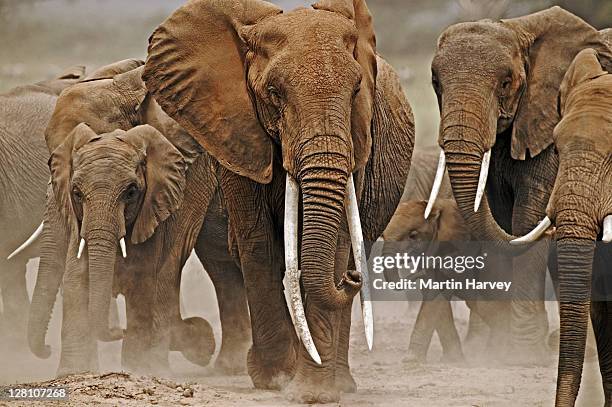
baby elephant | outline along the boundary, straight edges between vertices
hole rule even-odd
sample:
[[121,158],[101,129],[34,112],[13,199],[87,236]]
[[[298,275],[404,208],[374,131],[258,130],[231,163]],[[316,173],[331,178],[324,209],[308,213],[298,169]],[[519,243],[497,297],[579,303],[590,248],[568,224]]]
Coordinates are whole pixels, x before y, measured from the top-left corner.
[[[423,216],[428,202],[421,200],[409,200],[400,204],[383,235],[387,247],[392,246],[387,242],[402,242],[414,253],[430,255],[448,255],[458,251],[453,242],[465,242],[473,239],[453,199],[438,199],[428,219]],[[409,343],[408,361],[424,362],[434,331],[438,334],[443,350],[443,360],[451,362],[462,362],[464,358],[460,339],[455,324],[450,299],[461,294],[453,290],[434,290],[424,289],[422,293],[423,298]],[[490,302],[465,300],[472,313],[480,317],[491,330],[488,338],[489,346],[499,346],[503,341],[504,312],[500,308],[508,305],[502,302]],[[437,280],[441,278],[445,280],[450,277],[437,270],[428,270],[422,278]],[[399,276],[390,270],[385,270],[385,278],[389,281],[397,280]],[[396,244],[394,250],[399,248]]]

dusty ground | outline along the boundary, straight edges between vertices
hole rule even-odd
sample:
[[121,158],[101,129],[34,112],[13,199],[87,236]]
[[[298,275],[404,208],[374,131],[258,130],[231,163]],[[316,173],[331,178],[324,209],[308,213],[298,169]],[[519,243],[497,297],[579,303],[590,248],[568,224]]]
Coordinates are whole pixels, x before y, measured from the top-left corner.
[[[416,303],[375,303],[375,344],[372,353],[367,351],[361,322],[356,311],[351,338],[351,364],[360,389],[357,393],[342,395],[340,406],[487,406],[553,406],[556,372],[555,362],[548,367],[530,368],[502,367],[490,368],[474,363],[464,366],[450,366],[439,362],[441,351],[435,338],[427,364],[418,366],[404,361],[408,336],[414,320]],[[52,381],[58,361],[60,316],[57,311],[53,319],[48,341],[53,346],[53,356],[47,360],[39,360],[27,352],[21,354],[7,353],[5,347],[0,347],[0,386],[18,383],[34,383],[52,386],[67,386],[70,390],[69,402],[39,403],[34,405],[88,406],[195,405],[234,406],[283,406],[287,404],[280,392],[254,390],[248,376],[219,376],[210,368],[203,368],[190,364],[178,353],[171,353],[171,364],[174,372],[163,378],[143,377],[120,373],[120,343],[102,344],[100,352],[102,376],[76,376]],[[188,288],[184,297],[186,315],[202,315],[210,320],[219,339],[219,326],[214,294],[210,284],[196,260],[191,258],[182,288]],[[602,404],[598,367],[595,361],[586,364],[579,406],[591,407]],[[461,303],[455,303],[459,332],[465,332],[466,326],[465,308]],[[32,406],[32,402],[0,402],[0,406]],[[555,304],[549,303],[552,327],[555,325]]]

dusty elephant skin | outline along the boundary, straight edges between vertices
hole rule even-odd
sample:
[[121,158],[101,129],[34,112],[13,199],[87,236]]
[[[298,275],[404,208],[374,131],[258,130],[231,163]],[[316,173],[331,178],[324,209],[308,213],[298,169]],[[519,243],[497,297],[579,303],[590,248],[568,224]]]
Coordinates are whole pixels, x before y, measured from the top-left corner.
[[[63,278],[65,290],[61,361],[58,374],[96,370],[95,340],[117,339],[103,332],[111,291],[126,293],[128,326],[123,345],[122,362],[126,369],[149,372],[168,370],[168,350],[181,350],[186,358],[197,364],[206,365],[215,347],[209,323],[199,319],[180,320],[178,295],[181,269],[198,239],[204,240],[199,246],[206,247],[210,234],[200,233],[203,220],[217,189],[216,167],[187,133],[163,112],[148,94],[140,78],[142,62],[127,59],[100,69],[62,94],[46,132],[47,145],[52,152],[53,188],[48,198],[39,275],[34,293],[28,332],[30,348],[38,357],[49,357],[45,336],[57,290]],[[250,337],[247,329],[248,321],[243,284],[235,267],[224,274],[222,266],[233,261],[227,252],[208,259],[213,282],[226,292],[232,287],[233,295],[219,300],[229,340],[225,334],[217,364],[226,371],[239,372],[244,365]],[[216,200],[213,206],[218,208],[206,223],[223,229],[227,240],[227,222],[219,212],[220,201]],[[83,169],[80,177],[75,178],[77,160]],[[146,122],[153,127],[133,127]],[[81,148],[88,152],[87,159],[82,157]],[[126,259],[118,258],[118,253],[127,255]],[[75,332],[90,332],[86,336]]]
[[[158,103],[225,167],[221,173],[221,185],[244,273],[251,318],[253,345],[249,353],[248,370],[256,388],[283,389],[290,400],[313,402],[337,402],[341,391],[354,391],[356,386],[348,367],[348,344],[351,303],[362,284],[359,273],[347,272],[351,242],[344,208],[350,174],[354,176],[365,240],[374,240],[382,233],[401,196],[414,144],[413,116],[392,67],[376,55],[371,15],[363,1],[320,1],[311,8],[284,13],[274,5],[261,1],[199,1],[191,1],[171,15],[151,36],[143,78]],[[317,364],[298,342],[283,295],[283,253],[293,259],[297,254],[283,251],[283,209],[285,182],[301,193],[301,246],[300,267],[306,298],[306,321],[321,362]],[[293,219],[297,206],[287,213]]]
[[85,70],[81,65],[67,70],[54,79],[16,88],[0,96],[0,159],[2,163],[0,171],[0,237],[0,288],[4,313],[0,317],[0,337],[8,339],[7,346],[23,346],[26,335],[27,312],[29,304],[26,288],[25,274],[27,259],[38,255],[38,245],[34,245],[28,250],[8,259],[7,258],[37,227],[44,210],[46,188],[49,178],[49,171],[47,165],[48,154],[44,139],[44,132],[60,92],[83,77]]
[[[451,26],[440,36],[432,65],[432,83],[438,98],[441,116],[439,145],[443,148],[455,199],[461,212],[474,236],[479,240],[498,241],[500,249],[511,251],[508,241],[531,230],[543,216],[557,171],[558,157],[552,146],[552,131],[559,119],[556,102],[558,90],[564,73],[575,55],[585,47],[596,47],[608,65],[612,55],[598,32],[582,20],[557,6],[528,16],[495,22],[488,20]],[[510,362],[525,364],[547,362],[544,343],[548,325],[542,300],[547,256],[547,245],[544,241],[538,250],[514,258],[514,279],[524,282],[513,289],[522,298],[512,303]]]
[[[560,338],[556,406],[574,406],[580,385],[584,359],[589,309],[597,343],[598,355],[606,406],[612,405],[612,356],[610,349],[612,338],[610,323],[610,302],[596,297],[591,303],[591,292],[592,268],[599,266],[600,270],[608,271],[612,260],[612,189],[612,74],[605,67],[606,58],[593,49],[585,49],[578,54],[565,74],[559,93],[559,112],[563,117],[554,130],[554,143],[559,155],[559,172],[546,211],[545,224],[555,224],[558,243],[558,263],[560,302]],[[595,249],[595,241],[600,239],[606,243]],[[601,278],[596,275],[593,284],[601,283]],[[606,291],[606,299],[611,295]]]

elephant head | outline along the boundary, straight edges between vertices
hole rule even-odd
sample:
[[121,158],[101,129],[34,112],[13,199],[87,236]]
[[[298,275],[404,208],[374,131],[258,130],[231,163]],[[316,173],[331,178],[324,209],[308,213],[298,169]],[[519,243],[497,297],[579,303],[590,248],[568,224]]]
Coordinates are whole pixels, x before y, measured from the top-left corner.
[[157,130],[148,125],[138,126],[128,131],[118,130],[109,133],[98,135],[85,124],[79,124],[52,153],[49,162],[51,172],[53,189],[58,205],[68,210],[71,218],[71,231],[80,242],[78,252],[67,254],[79,258],[86,253],[84,261],[88,261],[90,327],[95,338],[101,336],[108,329],[108,307],[112,292],[113,278],[117,253],[128,256],[126,239],[133,244],[144,242],[153,234],[159,223],[163,221],[182,204],[186,165],[181,153]]
[[[324,308],[337,309],[349,303],[359,288],[359,282],[349,277],[341,286],[334,280],[334,266],[339,230],[343,221],[345,200],[352,184],[350,175],[365,169],[364,179],[358,179],[357,190],[363,193],[361,211],[365,237],[373,240],[381,234],[399,199],[409,164],[414,139],[412,115],[396,76],[390,67],[376,55],[372,19],[364,0],[321,0],[310,9],[303,8],[285,13],[273,4],[258,0],[194,0],[180,8],[156,29],[149,41],[149,51],[143,75],[146,85],[162,108],[184,128],[226,168],[257,183],[269,184],[273,177],[273,162],[281,163],[287,174],[285,230],[297,235],[297,211],[300,204],[303,208],[301,267],[304,288],[313,302]],[[297,237],[285,235],[287,264],[297,260]],[[389,165],[381,155],[392,150],[397,160]],[[360,220],[354,195],[346,199],[354,203],[352,219]],[[384,140],[383,133],[395,131],[398,140]]]
[[[389,224],[382,235],[384,240],[383,255],[388,256],[393,256],[398,252],[407,250],[418,255],[423,252],[432,253],[436,252],[440,244],[451,245],[455,242],[465,242],[471,240],[471,235],[453,199],[440,199],[434,205],[429,216],[425,219],[424,215],[428,202],[423,200],[411,200],[402,202],[397,208]],[[385,267],[385,278],[389,281],[397,281],[398,276]]]
[[[583,48],[592,47],[598,50],[607,68],[612,70],[612,54],[597,31],[581,19],[558,7],[552,8],[519,18],[497,21],[485,20],[454,25],[447,29],[439,38],[435,55],[432,62],[432,84],[438,98],[441,118],[438,144],[443,148],[440,161],[441,176],[446,162],[457,203],[473,234],[480,240],[490,240],[507,242],[513,238],[493,218],[488,202],[484,194],[492,148],[501,139],[508,139],[511,158],[524,161],[528,154],[532,157],[537,156],[553,142],[553,128],[559,120],[556,99],[563,76],[575,55]],[[435,201],[434,193],[429,201]]]
[[552,223],[556,224],[556,237],[558,241],[558,262],[561,324],[557,390],[557,405],[574,405],[580,383],[584,357],[590,305],[592,270],[595,241],[599,238],[609,244],[612,240],[612,113],[612,75],[604,71],[595,49],[585,49],[578,54],[566,73],[559,92],[559,111],[562,117],[554,130],[554,143],[559,155],[560,165],[556,182],[547,207],[547,216],[534,231],[517,242],[536,240]]

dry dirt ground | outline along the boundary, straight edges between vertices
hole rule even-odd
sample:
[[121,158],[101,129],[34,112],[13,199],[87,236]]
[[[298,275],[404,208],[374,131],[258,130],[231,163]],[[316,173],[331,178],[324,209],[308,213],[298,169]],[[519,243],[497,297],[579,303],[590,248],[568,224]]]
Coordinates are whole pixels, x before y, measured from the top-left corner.
[[[414,319],[417,304],[401,302],[375,303],[375,340],[373,352],[367,351],[356,301],[353,314],[355,319],[351,335],[351,360],[353,372],[359,386],[358,393],[342,395],[340,406],[469,406],[553,406],[557,363],[545,367],[523,368],[506,366],[492,367],[473,362],[460,366],[440,363],[441,350],[435,338],[426,365],[416,365],[405,361],[409,335]],[[120,372],[120,342],[100,345],[100,354],[102,375],[79,375],[53,381],[59,355],[59,312],[55,312],[48,340],[53,349],[52,358],[40,361],[26,351],[21,354],[9,353],[0,345],[0,385],[31,384],[50,386],[68,386],[70,395],[68,401],[49,403],[22,401],[0,402],[0,406],[10,407],[40,405],[75,406],[144,406],[152,405],[171,406],[179,405],[244,406],[281,406],[288,405],[280,392],[255,390],[248,376],[219,376],[211,367],[203,368],[191,364],[178,353],[171,353],[172,373],[163,378],[136,376]],[[220,335],[214,295],[210,285],[196,260],[191,259],[183,283],[183,288],[189,287],[184,298],[186,315],[204,315],[213,325],[218,339]],[[597,362],[586,363],[579,405],[589,407],[603,404]],[[464,334],[466,327],[466,314],[463,304],[455,303],[458,329]],[[551,324],[555,326],[556,305],[548,302]],[[471,356],[487,357],[477,351]]]

